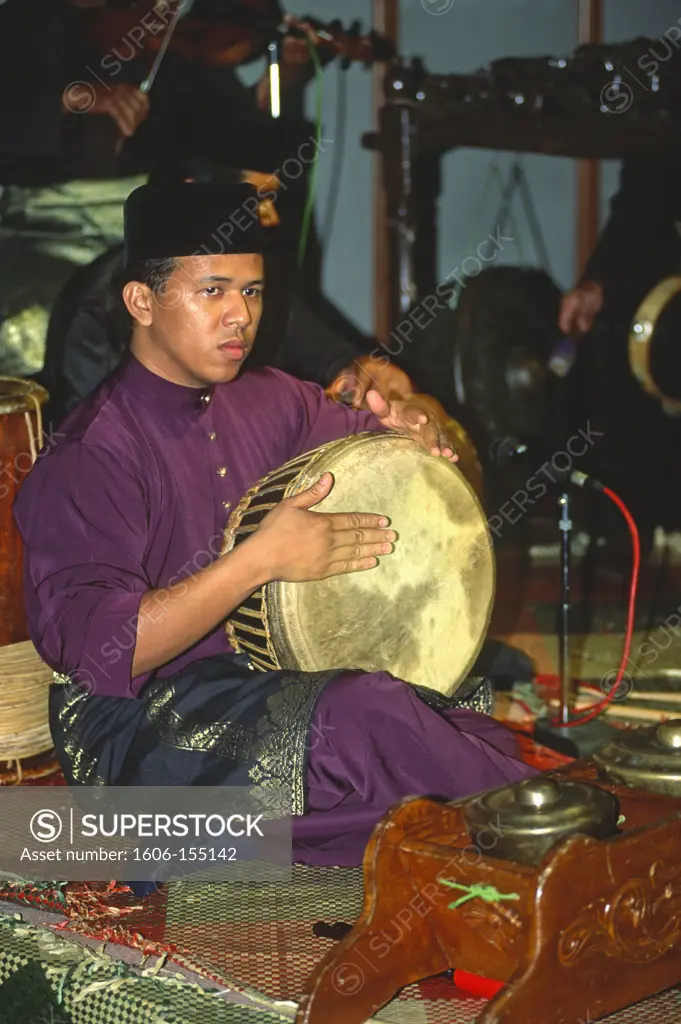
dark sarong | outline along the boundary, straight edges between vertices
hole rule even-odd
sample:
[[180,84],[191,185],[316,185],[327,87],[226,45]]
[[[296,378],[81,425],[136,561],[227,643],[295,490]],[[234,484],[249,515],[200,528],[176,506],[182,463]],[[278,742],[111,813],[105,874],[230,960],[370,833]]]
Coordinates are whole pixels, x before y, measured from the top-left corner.
[[[203,659],[171,677],[150,681],[137,698],[90,695],[82,685],[65,680],[50,687],[50,723],[57,756],[69,785],[154,786],[267,786],[291,789],[293,815],[305,814],[308,753],[316,745],[309,740],[315,707],[328,682],[348,671],[309,673],[290,671],[262,672],[251,670],[248,657],[241,655],[226,655]],[[451,700],[434,692],[413,687],[422,701],[436,711],[465,707],[488,714],[491,710],[491,686],[486,680],[468,679]]]
[[245,656],[225,655],[202,660],[171,677],[150,682],[136,699],[89,695],[83,687],[69,682],[50,687],[50,722],[57,755],[69,785],[156,786],[268,786],[291,789],[293,815],[304,814],[308,737],[315,705],[326,684],[337,672],[313,673],[252,671]]
[[67,779],[73,785],[156,786],[265,786],[291,794],[294,861],[350,867],[361,863],[365,846],[377,822],[402,799],[419,794],[454,800],[535,773],[518,759],[517,743],[511,733],[491,718],[492,688],[488,680],[468,679],[450,700],[382,673],[335,671],[315,674],[285,671],[262,673],[249,669],[246,657],[227,655],[201,660],[169,678],[148,683],[137,698],[94,697],[67,680],[51,689],[51,719],[55,745]]

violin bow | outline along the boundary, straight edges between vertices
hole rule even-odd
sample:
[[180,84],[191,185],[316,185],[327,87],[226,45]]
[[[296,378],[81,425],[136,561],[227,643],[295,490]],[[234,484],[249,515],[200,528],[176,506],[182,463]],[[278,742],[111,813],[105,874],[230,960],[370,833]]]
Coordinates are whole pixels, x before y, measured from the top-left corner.
[[149,72],[147,76],[139,87],[141,92],[148,93],[151,89],[180,18],[191,5],[187,0],[179,0],[177,7],[167,28],[162,42]]
[[[180,17],[190,5],[186,0],[179,0],[178,5],[167,28],[166,33],[150,70],[148,74],[139,87],[141,92],[148,94],[152,87]],[[114,154],[116,158],[120,156],[126,139],[120,134],[114,148]]]

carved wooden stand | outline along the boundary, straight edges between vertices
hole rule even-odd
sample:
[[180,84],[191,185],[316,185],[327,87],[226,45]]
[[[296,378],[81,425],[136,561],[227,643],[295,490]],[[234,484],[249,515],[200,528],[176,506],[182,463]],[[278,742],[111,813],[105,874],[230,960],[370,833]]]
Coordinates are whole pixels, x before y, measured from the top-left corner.
[[[595,1021],[681,982],[681,799],[598,783],[593,765],[581,763],[553,775],[592,782],[617,795],[624,818],[621,835],[607,841],[575,836],[552,848],[538,868],[494,858],[495,830],[472,847],[461,807],[422,799],[406,800],[377,827],[364,855],[365,899],[363,912],[352,931],[322,960],[306,985],[295,1024],[363,1024],[404,986],[454,967],[507,983],[477,1018],[478,1024],[571,1024]],[[450,905],[467,893],[442,884],[441,878],[463,886],[494,886],[499,894],[494,903],[472,897],[453,910]]]

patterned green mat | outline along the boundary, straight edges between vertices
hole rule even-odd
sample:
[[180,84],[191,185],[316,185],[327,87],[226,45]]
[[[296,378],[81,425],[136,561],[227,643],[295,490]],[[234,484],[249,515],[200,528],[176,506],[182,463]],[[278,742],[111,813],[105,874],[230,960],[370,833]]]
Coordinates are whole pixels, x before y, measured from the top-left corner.
[[292,1017],[229,1002],[220,989],[205,990],[168,972],[154,973],[155,967],[146,968],[146,976],[104,954],[67,940],[47,930],[27,924],[19,919],[0,918],[0,1024],[195,1024],[280,1024]]

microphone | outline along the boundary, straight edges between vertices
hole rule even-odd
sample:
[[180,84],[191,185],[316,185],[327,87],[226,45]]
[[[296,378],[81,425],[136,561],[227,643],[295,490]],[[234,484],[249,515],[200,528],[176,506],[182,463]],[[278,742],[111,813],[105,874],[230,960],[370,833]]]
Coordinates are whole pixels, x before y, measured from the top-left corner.
[[508,435],[507,437],[495,438],[490,442],[489,449],[489,454],[493,463],[501,467],[509,461],[527,453],[528,447],[518,439]]
[[[489,455],[493,464],[501,467],[520,458],[533,454],[525,443],[514,437],[494,438],[489,447]],[[604,485],[594,477],[582,471],[569,468],[558,468],[551,463],[550,476],[555,482],[566,481],[577,487],[599,492],[604,491]],[[552,462],[550,456],[544,460],[542,467]]]

